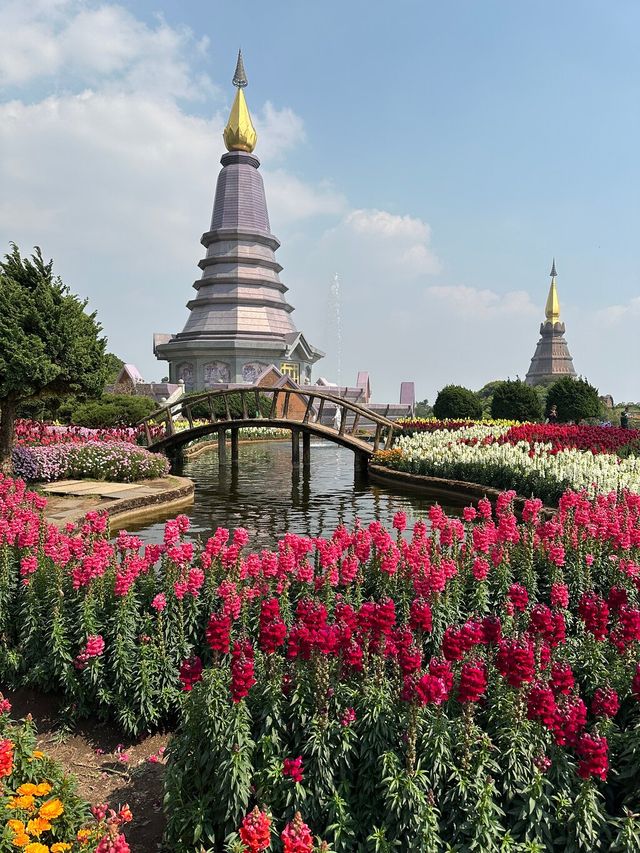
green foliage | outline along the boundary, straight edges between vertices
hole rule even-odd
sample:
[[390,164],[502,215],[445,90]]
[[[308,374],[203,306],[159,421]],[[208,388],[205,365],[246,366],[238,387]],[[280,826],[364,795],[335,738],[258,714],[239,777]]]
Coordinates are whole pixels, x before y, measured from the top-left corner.
[[72,394],[97,395],[102,391],[106,375],[104,357],[106,340],[100,336],[101,328],[94,313],[86,313],[87,301],[78,299],[53,273],[53,261],[45,262],[38,247],[30,259],[21,256],[17,246],[13,245],[12,250],[0,264],[0,407],[2,411],[2,428],[0,434],[0,462],[7,459],[11,448],[17,404],[28,400]]
[[542,419],[543,410],[539,397],[535,389],[518,380],[498,382],[494,390],[491,406],[491,417],[497,419],[524,421],[538,421]]
[[106,375],[105,384],[110,385],[115,383],[125,363],[119,357],[112,353],[108,352],[105,355],[105,363]]
[[104,394],[100,399],[78,405],[72,413],[72,423],[81,426],[95,428],[109,428],[119,426],[133,426],[158,408],[156,401],[149,397],[130,395]]
[[[242,395],[238,392],[212,398],[214,411],[216,418],[226,418],[226,400],[228,404],[231,418],[238,419],[243,417],[243,408]],[[211,412],[208,399],[193,404],[189,401],[202,395],[202,390],[185,394],[183,400],[183,415],[187,417],[187,406],[190,410],[193,419],[201,419],[208,420],[211,416]],[[257,414],[255,396],[253,392],[245,395],[248,416],[253,419]],[[272,402],[271,398],[261,394],[259,404],[260,416],[265,417],[269,415]]]
[[57,422],[66,424],[70,422],[73,410],[80,404],[76,396],[58,397],[51,396],[22,402],[17,406],[17,417],[47,423]]
[[577,423],[584,419],[599,418],[602,413],[602,406],[597,389],[582,378],[563,377],[549,387],[546,401],[547,415],[554,404],[557,409],[559,422],[567,422],[571,421]]
[[433,408],[434,416],[440,420],[455,419],[478,419],[482,417],[482,404],[477,394],[469,389],[455,385],[447,385],[439,392]]
[[[27,783],[38,785],[45,782],[52,787],[45,795],[35,797],[36,807],[44,802],[54,799],[59,799],[64,809],[63,813],[52,821],[54,835],[50,836],[46,830],[41,841],[74,841],[78,830],[86,825],[90,818],[88,804],[78,795],[76,782],[74,778],[66,773],[61,764],[36,749],[37,745],[35,726],[29,718],[19,723],[11,721],[7,713],[0,713],[0,740],[9,739],[13,745],[13,768],[11,774],[2,781],[4,793],[10,792],[15,793],[18,787]],[[11,808],[10,803],[5,796],[0,801],[0,850],[17,849],[17,846],[5,847],[2,843],[6,837],[2,832],[8,820],[18,818],[26,821],[24,811]]]
[[415,406],[414,417],[419,418],[429,418],[433,416],[433,407],[429,403],[427,399],[417,402]]

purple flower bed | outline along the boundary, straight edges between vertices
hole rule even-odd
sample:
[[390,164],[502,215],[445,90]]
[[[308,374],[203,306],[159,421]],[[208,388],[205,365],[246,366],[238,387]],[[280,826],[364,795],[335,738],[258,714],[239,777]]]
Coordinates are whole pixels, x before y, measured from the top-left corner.
[[12,458],[15,475],[30,481],[51,481],[64,478],[91,479],[128,482],[165,476],[169,471],[169,463],[165,456],[152,453],[131,443],[102,441],[83,444],[65,444],[41,446],[31,446],[19,445],[14,448]]

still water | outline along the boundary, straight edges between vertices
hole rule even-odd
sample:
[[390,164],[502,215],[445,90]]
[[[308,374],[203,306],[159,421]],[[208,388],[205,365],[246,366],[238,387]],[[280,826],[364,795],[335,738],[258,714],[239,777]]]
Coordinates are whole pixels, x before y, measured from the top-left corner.
[[[354,457],[352,452],[329,442],[314,439],[311,446],[311,466],[306,471],[301,467],[292,471],[290,442],[241,442],[237,469],[229,461],[220,469],[216,450],[207,451],[194,460],[185,463],[180,473],[195,482],[195,498],[192,506],[183,511],[191,520],[190,537],[206,539],[217,527],[245,527],[250,532],[250,549],[272,548],[286,531],[311,536],[327,536],[342,522],[350,528],[358,518],[365,525],[376,519],[390,527],[395,512],[402,510],[407,514],[409,526],[425,515],[433,502],[410,494],[396,493],[363,481],[354,483]],[[136,532],[146,542],[162,542],[164,520],[175,515],[175,511],[169,511],[150,521],[126,524],[127,530]]]

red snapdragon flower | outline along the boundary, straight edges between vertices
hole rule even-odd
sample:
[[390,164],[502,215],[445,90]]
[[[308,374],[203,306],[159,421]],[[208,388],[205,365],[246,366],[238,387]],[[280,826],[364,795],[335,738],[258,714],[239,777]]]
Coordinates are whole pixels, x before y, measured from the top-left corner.
[[231,619],[229,615],[211,613],[205,633],[206,640],[209,647],[213,653],[228,654],[230,649]]
[[302,818],[300,812],[296,812],[292,821],[287,824],[280,836],[283,843],[283,853],[312,853],[313,847],[313,838],[309,828]]
[[194,656],[182,662],[179,676],[184,692],[190,692],[195,684],[202,680],[202,662],[199,656]]
[[572,669],[569,663],[557,661],[554,661],[551,667],[550,685],[555,695],[562,694],[569,694],[574,687],[575,681]]
[[254,663],[254,652],[252,643],[248,640],[234,642],[232,651],[231,674],[231,691],[233,702],[237,703],[247,696],[251,687],[256,683]]
[[284,759],[282,772],[283,776],[290,777],[295,782],[300,784],[303,780],[303,760],[301,756],[292,759],[288,758]]
[[498,651],[496,655],[496,666],[498,670],[511,686],[519,689],[524,684],[532,681],[535,674],[535,665],[534,644],[525,640],[520,641],[504,638],[498,644]]
[[529,598],[526,588],[520,584],[514,582],[508,590],[508,597],[515,609],[522,612],[526,609]]
[[585,592],[581,597],[578,606],[578,613],[583,620],[587,631],[593,634],[596,640],[603,641],[607,635],[607,629],[609,618],[609,605],[599,596],[593,592]]
[[269,817],[266,813],[259,810],[257,806],[253,810],[253,811],[246,815],[239,830],[240,838],[244,845],[247,853],[261,853],[270,847],[270,835],[271,821]]
[[578,769],[578,773],[581,778],[587,779],[592,776],[606,781],[609,766],[608,759],[608,743],[606,737],[588,734],[584,733],[579,739],[576,746],[576,751],[579,758]]
[[469,661],[462,665],[458,690],[458,700],[463,703],[472,702],[476,702],[483,697],[486,691],[487,683],[487,672],[485,664],[480,661]]
[[13,742],[9,739],[2,739],[0,742],[0,779],[10,775],[13,770]]
[[551,729],[554,724],[557,710],[555,698],[552,689],[542,683],[538,683],[531,686],[527,696],[527,717],[531,720],[537,720],[542,723],[545,727]]
[[615,717],[620,707],[620,703],[618,695],[616,691],[609,687],[598,687],[594,693],[591,705],[591,711],[596,716],[602,716],[611,718]]

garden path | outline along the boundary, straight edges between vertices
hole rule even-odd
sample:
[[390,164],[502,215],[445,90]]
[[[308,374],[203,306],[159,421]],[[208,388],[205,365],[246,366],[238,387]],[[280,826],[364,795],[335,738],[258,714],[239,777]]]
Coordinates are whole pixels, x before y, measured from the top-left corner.
[[77,523],[91,510],[106,510],[116,527],[126,519],[142,514],[150,509],[155,512],[158,506],[178,509],[193,502],[193,483],[187,478],[170,476],[168,477],[130,483],[109,482],[90,480],[63,480],[41,485],[40,490],[47,496],[46,519],[60,528],[69,523]]
[[71,733],[62,727],[59,715],[59,702],[57,697],[26,689],[16,691],[4,690],[4,695],[12,702],[14,718],[18,719],[30,714],[35,722],[38,738],[38,747],[63,764],[64,768],[76,777],[80,794],[92,803],[108,802],[115,808],[126,803],[130,805],[134,818],[125,830],[132,851],[136,853],[157,853],[160,847],[164,824],[162,809],[164,762],[162,752],[168,741],[168,735],[158,734],[136,740],[126,738],[113,726],[93,718],[80,721]]

